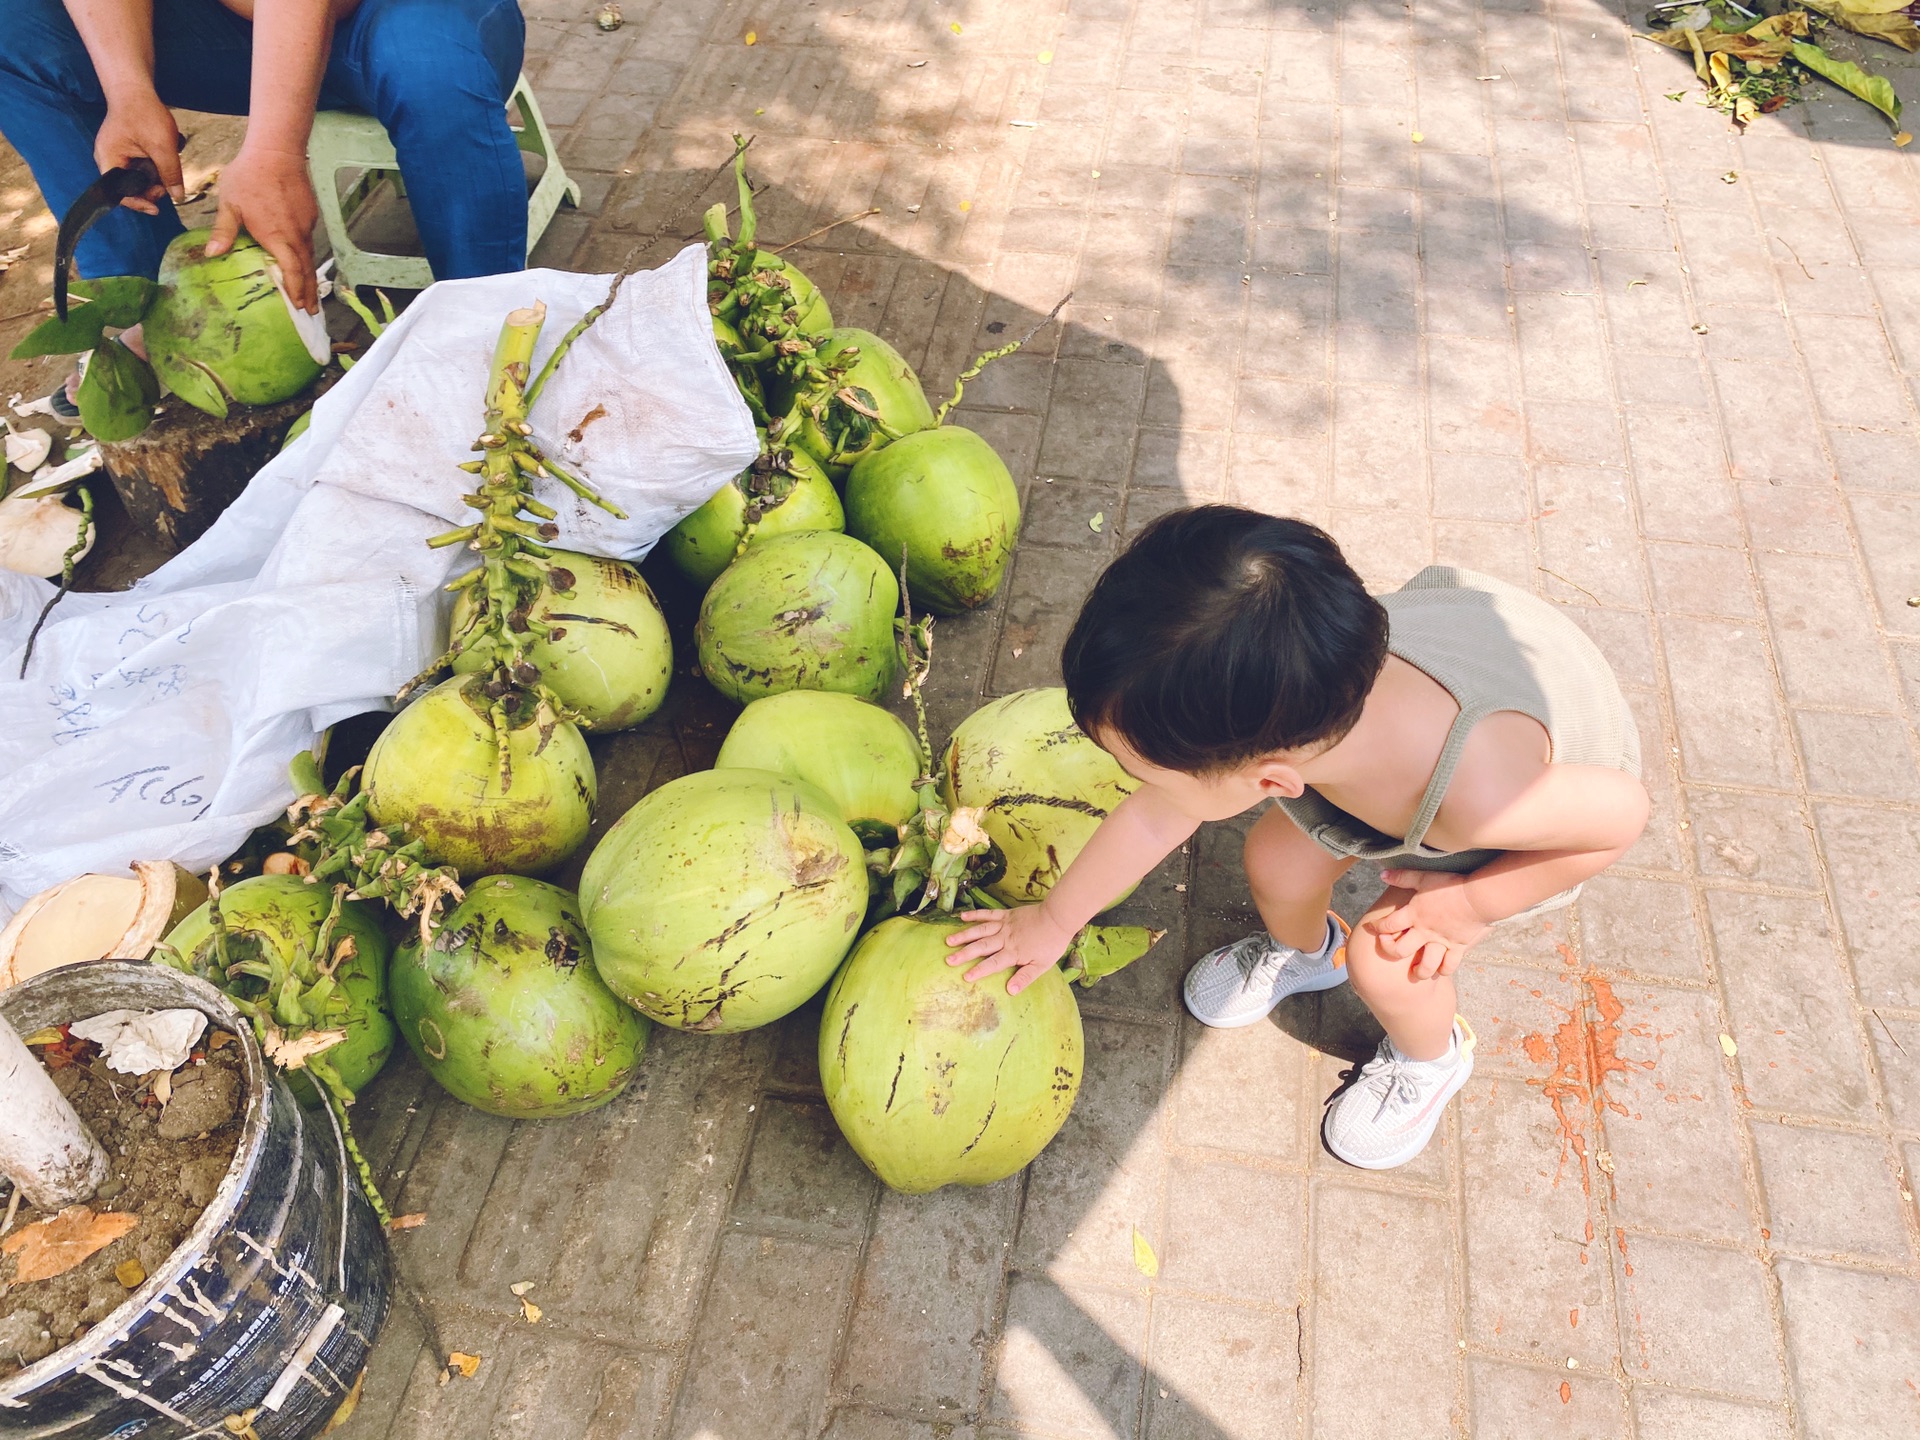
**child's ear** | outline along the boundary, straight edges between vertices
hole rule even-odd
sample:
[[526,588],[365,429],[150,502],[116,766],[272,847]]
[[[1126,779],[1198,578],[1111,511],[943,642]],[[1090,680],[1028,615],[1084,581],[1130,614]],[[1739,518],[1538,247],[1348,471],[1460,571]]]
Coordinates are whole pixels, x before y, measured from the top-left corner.
[[1256,762],[1254,778],[1264,794],[1273,797],[1296,798],[1302,795],[1306,786],[1297,769],[1291,765],[1276,759],[1269,759]]

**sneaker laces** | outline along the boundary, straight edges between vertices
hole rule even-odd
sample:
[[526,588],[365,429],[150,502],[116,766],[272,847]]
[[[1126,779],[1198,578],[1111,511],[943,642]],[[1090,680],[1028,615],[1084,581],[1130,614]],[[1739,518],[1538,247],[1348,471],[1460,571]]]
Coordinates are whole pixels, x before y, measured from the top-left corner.
[[1387,1041],[1373,1059],[1361,1068],[1361,1084],[1373,1087],[1381,1100],[1373,1118],[1377,1121],[1383,1117],[1396,1097],[1404,1103],[1411,1104],[1418,1101],[1422,1089],[1416,1067],[1422,1063],[1402,1055]]

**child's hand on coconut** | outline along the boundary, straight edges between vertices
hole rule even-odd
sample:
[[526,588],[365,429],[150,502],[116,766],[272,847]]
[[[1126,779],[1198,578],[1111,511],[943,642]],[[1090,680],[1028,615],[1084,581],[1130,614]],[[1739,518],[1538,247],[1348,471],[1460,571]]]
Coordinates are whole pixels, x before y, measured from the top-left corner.
[[979,960],[963,977],[970,983],[1010,968],[1016,970],[1007,983],[1008,995],[1016,995],[1054,966],[1071,945],[1077,928],[1064,929],[1051,918],[1044,903],[1001,909],[964,911],[958,916],[970,926],[947,937],[949,966],[958,966]]

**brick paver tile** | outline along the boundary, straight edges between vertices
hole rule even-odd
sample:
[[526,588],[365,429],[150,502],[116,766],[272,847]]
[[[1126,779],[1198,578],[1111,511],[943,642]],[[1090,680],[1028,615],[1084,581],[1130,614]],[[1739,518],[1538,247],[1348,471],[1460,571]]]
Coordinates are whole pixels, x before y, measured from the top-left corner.
[[1628,1377],[1764,1400],[1780,1398],[1784,1387],[1764,1265],[1746,1253],[1648,1235],[1629,1235],[1616,1248],[1616,1282],[1619,1287],[1623,1360]]
[[1795,1394],[1809,1435],[1898,1434],[1920,1426],[1920,1283],[1909,1277],[1874,1274],[1797,1261],[1783,1261],[1778,1265]]
[[1639,1440],[1695,1440],[1708,1435],[1720,1440],[1789,1440],[1795,1431],[1785,1410],[1639,1385],[1634,1390],[1634,1415]]
[[1446,1346],[1414,1346],[1397,1352],[1395,1383],[1382,1386],[1375,1347],[1382,1326],[1391,1323],[1411,1333],[1446,1333],[1456,1285],[1446,1212],[1441,1202],[1324,1183],[1316,1187],[1313,1200],[1316,1257],[1313,1272],[1311,1435],[1325,1438],[1388,1434],[1435,1435],[1450,1429],[1459,1383],[1459,1358]]
[[1893,1265],[1906,1265],[1910,1257],[1903,1206],[1887,1145],[1881,1137],[1756,1122],[1751,1127],[1765,1194],[1771,1244],[1777,1249],[1850,1256]]
[[1475,1358],[1468,1367],[1473,1440],[1622,1440],[1629,1434],[1624,1389],[1616,1380],[1569,1372],[1563,1367],[1529,1367]]

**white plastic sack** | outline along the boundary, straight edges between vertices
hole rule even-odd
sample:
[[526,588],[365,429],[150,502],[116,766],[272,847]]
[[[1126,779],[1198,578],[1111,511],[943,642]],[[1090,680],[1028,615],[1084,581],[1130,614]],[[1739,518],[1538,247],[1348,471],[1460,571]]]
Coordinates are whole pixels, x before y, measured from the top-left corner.
[[[17,679],[25,639],[52,586],[0,570],[0,921],[35,892],[85,871],[119,872],[133,859],[163,859],[204,871],[292,800],[287,762],[336,720],[382,706],[439,651],[444,624],[441,586],[472,558],[461,548],[429,550],[424,540],[468,519],[464,462],[483,424],[483,392],[494,344],[506,312],[541,300],[549,308],[536,366],[586,310],[604,298],[611,277],[543,270],[437,284],[422,294],[315,408],[308,434],[267,466],[200,540],[126,593],[68,595],[40,634],[26,680]],[[629,276],[614,307],[572,347],[530,417],[541,447],[627,514],[618,521],[549,481],[537,493],[558,511],[562,547],[634,559],[754,458],[754,426],[711,339],[702,248],[692,246],[660,269]]]

